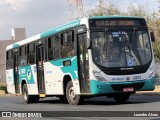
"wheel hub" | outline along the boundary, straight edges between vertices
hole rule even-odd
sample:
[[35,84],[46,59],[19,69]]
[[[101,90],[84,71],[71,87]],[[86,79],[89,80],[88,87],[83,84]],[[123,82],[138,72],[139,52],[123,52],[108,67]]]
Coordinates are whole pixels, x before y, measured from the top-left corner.
[[26,102],[27,98],[27,94],[25,90],[24,95],[24,99]]
[[73,88],[72,86],[69,90],[69,96],[71,100],[75,100],[76,96]]

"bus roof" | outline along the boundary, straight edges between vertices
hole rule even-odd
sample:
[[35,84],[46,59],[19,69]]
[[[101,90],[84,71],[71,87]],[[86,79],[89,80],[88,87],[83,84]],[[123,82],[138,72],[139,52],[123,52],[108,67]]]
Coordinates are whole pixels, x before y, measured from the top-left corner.
[[11,48],[16,48],[22,45],[35,41],[39,39],[42,39],[53,34],[55,34],[62,31],[70,28],[75,27],[80,25],[80,21],[82,20],[76,20],[72,22],[71,22],[55,28],[49,30],[45,32],[43,32],[34,36],[23,40],[16,43],[10,45],[6,47],[6,50],[13,49]]
[[127,18],[125,19],[129,18],[133,18],[140,19],[138,18],[142,19],[143,18],[144,20],[144,17],[138,16],[123,16],[115,15],[113,16],[93,16],[88,18],[91,19],[97,19],[110,18],[114,18],[112,19],[116,18],[114,19],[121,18]]
[[[79,26],[89,19],[89,20],[92,19],[96,19],[111,18],[116,18],[114,19],[119,18],[138,18],[136,19],[140,18],[144,18],[143,17],[137,16],[92,16],[94,17],[83,18],[79,20],[76,20],[74,21],[63,25],[49,30],[45,32],[43,32],[39,34],[29,38],[23,40],[16,43],[10,45],[6,47],[6,51],[7,50],[11,49],[16,48],[22,45],[35,41],[39,39],[42,39],[49,36],[53,34],[55,34],[64,30],[66,30],[70,28],[72,28],[78,26]],[[81,22],[82,21],[84,22]]]

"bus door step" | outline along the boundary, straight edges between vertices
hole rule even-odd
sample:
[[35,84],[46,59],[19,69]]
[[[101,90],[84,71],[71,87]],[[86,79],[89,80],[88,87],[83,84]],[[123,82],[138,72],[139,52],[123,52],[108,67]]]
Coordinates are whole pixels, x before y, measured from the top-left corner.
[[45,98],[46,96],[46,94],[42,93],[40,94],[39,95],[40,98]]

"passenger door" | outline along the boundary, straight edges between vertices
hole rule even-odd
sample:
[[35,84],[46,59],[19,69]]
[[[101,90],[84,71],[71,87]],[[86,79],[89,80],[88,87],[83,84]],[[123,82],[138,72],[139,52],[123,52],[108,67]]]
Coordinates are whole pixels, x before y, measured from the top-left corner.
[[14,78],[15,92],[16,94],[20,93],[19,84],[19,76],[18,73],[19,75],[18,70],[18,64],[19,58],[18,59],[19,55],[19,54],[20,53],[16,52],[14,54]]
[[42,45],[38,46],[37,45],[36,51],[36,55],[37,61],[36,59],[37,65],[37,76],[38,90],[39,93],[45,93],[45,89],[44,74],[44,65],[43,67],[44,59],[44,46]]
[[78,61],[79,65],[78,63],[79,67],[78,65],[79,69],[78,67],[79,72],[77,73],[79,73],[80,85],[80,89],[82,93],[84,93],[88,91],[89,91],[89,86],[87,85],[89,85],[88,81],[89,77],[89,66],[88,55],[87,42],[87,38],[86,33],[82,33],[77,35],[78,41]]

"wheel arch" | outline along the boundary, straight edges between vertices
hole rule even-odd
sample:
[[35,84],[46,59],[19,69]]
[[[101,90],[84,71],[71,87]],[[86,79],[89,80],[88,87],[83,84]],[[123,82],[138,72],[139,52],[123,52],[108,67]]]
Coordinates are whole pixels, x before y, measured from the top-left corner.
[[71,75],[72,74],[66,74],[65,76],[64,74],[63,81],[63,93],[65,96],[66,92],[66,87],[69,81],[72,81],[73,87],[75,91],[76,94],[80,94],[80,87],[79,80],[74,80]]
[[72,79],[70,75],[69,74],[65,74],[67,75],[64,75],[63,80],[63,93],[65,96],[66,92],[66,87],[69,81],[72,81]]

